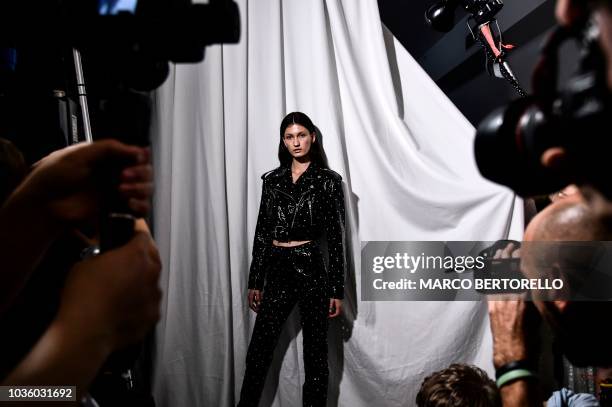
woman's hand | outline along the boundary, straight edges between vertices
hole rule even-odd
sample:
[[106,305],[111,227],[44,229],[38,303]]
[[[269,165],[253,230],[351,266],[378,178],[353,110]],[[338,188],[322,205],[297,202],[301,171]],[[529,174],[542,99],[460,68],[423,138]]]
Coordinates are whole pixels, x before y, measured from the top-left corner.
[[263,297],[263,294],[261,290],[249,289],[248,294],[248,298],[249,306],[253,311],[257,313],[259,311],[261,302]]
[[338,316],[341,314],[342,306],[342,300],[340,299],[331,298],[329,304],[329,312],[328,316],[329,318],[333,318]]

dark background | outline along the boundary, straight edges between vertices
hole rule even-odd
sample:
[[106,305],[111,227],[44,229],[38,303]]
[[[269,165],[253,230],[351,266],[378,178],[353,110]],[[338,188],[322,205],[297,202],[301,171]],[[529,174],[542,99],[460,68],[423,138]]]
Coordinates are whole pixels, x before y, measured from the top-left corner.
[[[489,111],[519,97],[516,92],[505,80],[491,77],[486,73],[484,52],[478,44],[466,47],[466,40],[470,34],[466,25],[467,15],[459,7],[456,13],[456,25],[450,32],[445,34],[434,31],[425,23],[424,14],[427,8],[436,2],[433,0],[378,0],[381,19],[386,26],[468,119],[475,126]],[[504,7],[497,16],[505,43],[513,44],[518,47],[510,53],[508,60],[522,87],[529,92],[531,88],[531,71],[537,61],[540,47],[547,34],[555,25],[555,0],[504,0]],[[567,79],[576,67],[577,54],[576,45],[568,44],[561,54],[562,65],[560,72],[561,83]]]

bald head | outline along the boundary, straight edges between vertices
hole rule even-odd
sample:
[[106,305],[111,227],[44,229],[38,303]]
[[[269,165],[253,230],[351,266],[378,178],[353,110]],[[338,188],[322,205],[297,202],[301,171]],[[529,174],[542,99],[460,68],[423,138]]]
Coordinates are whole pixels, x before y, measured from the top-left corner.
[[561,298],[568,299],[576,292],[582,292],[593,278],[593,273],[600,266],[597,260],[601,257],[603,247],[598,244],[582,244],[574,242],[605,241],[612,240],[612,227],[609,213],[598,211],[588,204],[580,193],[578,193],[554,202],[533,218],[527,228],[524,238],[525,242],[521,250],[521,267],[524,273],[530,278],[562,278],[565,282],[563,292],[548,293],[548,291],[533,293],[534,297],[546,299],[546,295],[554,295],[557,299]]
[[593,301],[609,299],[612,292],[610,274],[605,261],[605,246],[598,244],[588,244],[587,241],[605,241],[612,240],[612,217],[607,205],[593,205],[593,200],[585,201],[583,195],[579,193],[556,201],[534,217],[528,226],[524,238],[525,243],[521,248],[521,268],[528,278],[537,278],[562,279],[564,283],[563,288],[559,293],[553,293],[548,290],[535,290],[531,292],[536,307],[554,331],[560,347],[563,352],[572,363],[579,366],[607,366],[612,364],[612,349],[608,346],[612,338],[606,324],[602,324],[600,318],[612,312],[612,301]]
[[581,194],[577,193],[554,202],[533,218],[526,229],[524,239],[526,241],[589,241],[612,240],[612,216],[595,211],[584,199]]

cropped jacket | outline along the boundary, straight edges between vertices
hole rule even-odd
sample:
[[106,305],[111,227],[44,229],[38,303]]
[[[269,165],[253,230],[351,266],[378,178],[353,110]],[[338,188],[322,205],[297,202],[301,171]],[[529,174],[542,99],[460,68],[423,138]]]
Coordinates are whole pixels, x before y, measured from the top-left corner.
[[344,198],[341,176],[333,171],[319,166],[312,162],[304,173],[293,183],[291,169],[283,166],[262,175],[263,183],[261,201],[256,228],[253,249],[253,258],[250,269],[248,288],[262,290],[269,262],[272,240],[284,242],[326,239],[328,252],[327,273],[328,288],[330,298],[342,299],[344,291],[344,246],[343,242],[345,218]]

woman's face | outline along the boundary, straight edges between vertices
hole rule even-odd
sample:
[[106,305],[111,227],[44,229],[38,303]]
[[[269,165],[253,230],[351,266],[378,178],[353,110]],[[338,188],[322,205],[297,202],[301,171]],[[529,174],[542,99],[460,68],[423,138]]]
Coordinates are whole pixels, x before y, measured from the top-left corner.
[[283,139],[284,144],[287,149],[293,158],[302,158],[307,156],[310,151],[312,145],[315,141],[315,134],[309,132],[304,126],[297,124],[292,124],[285,129]]

